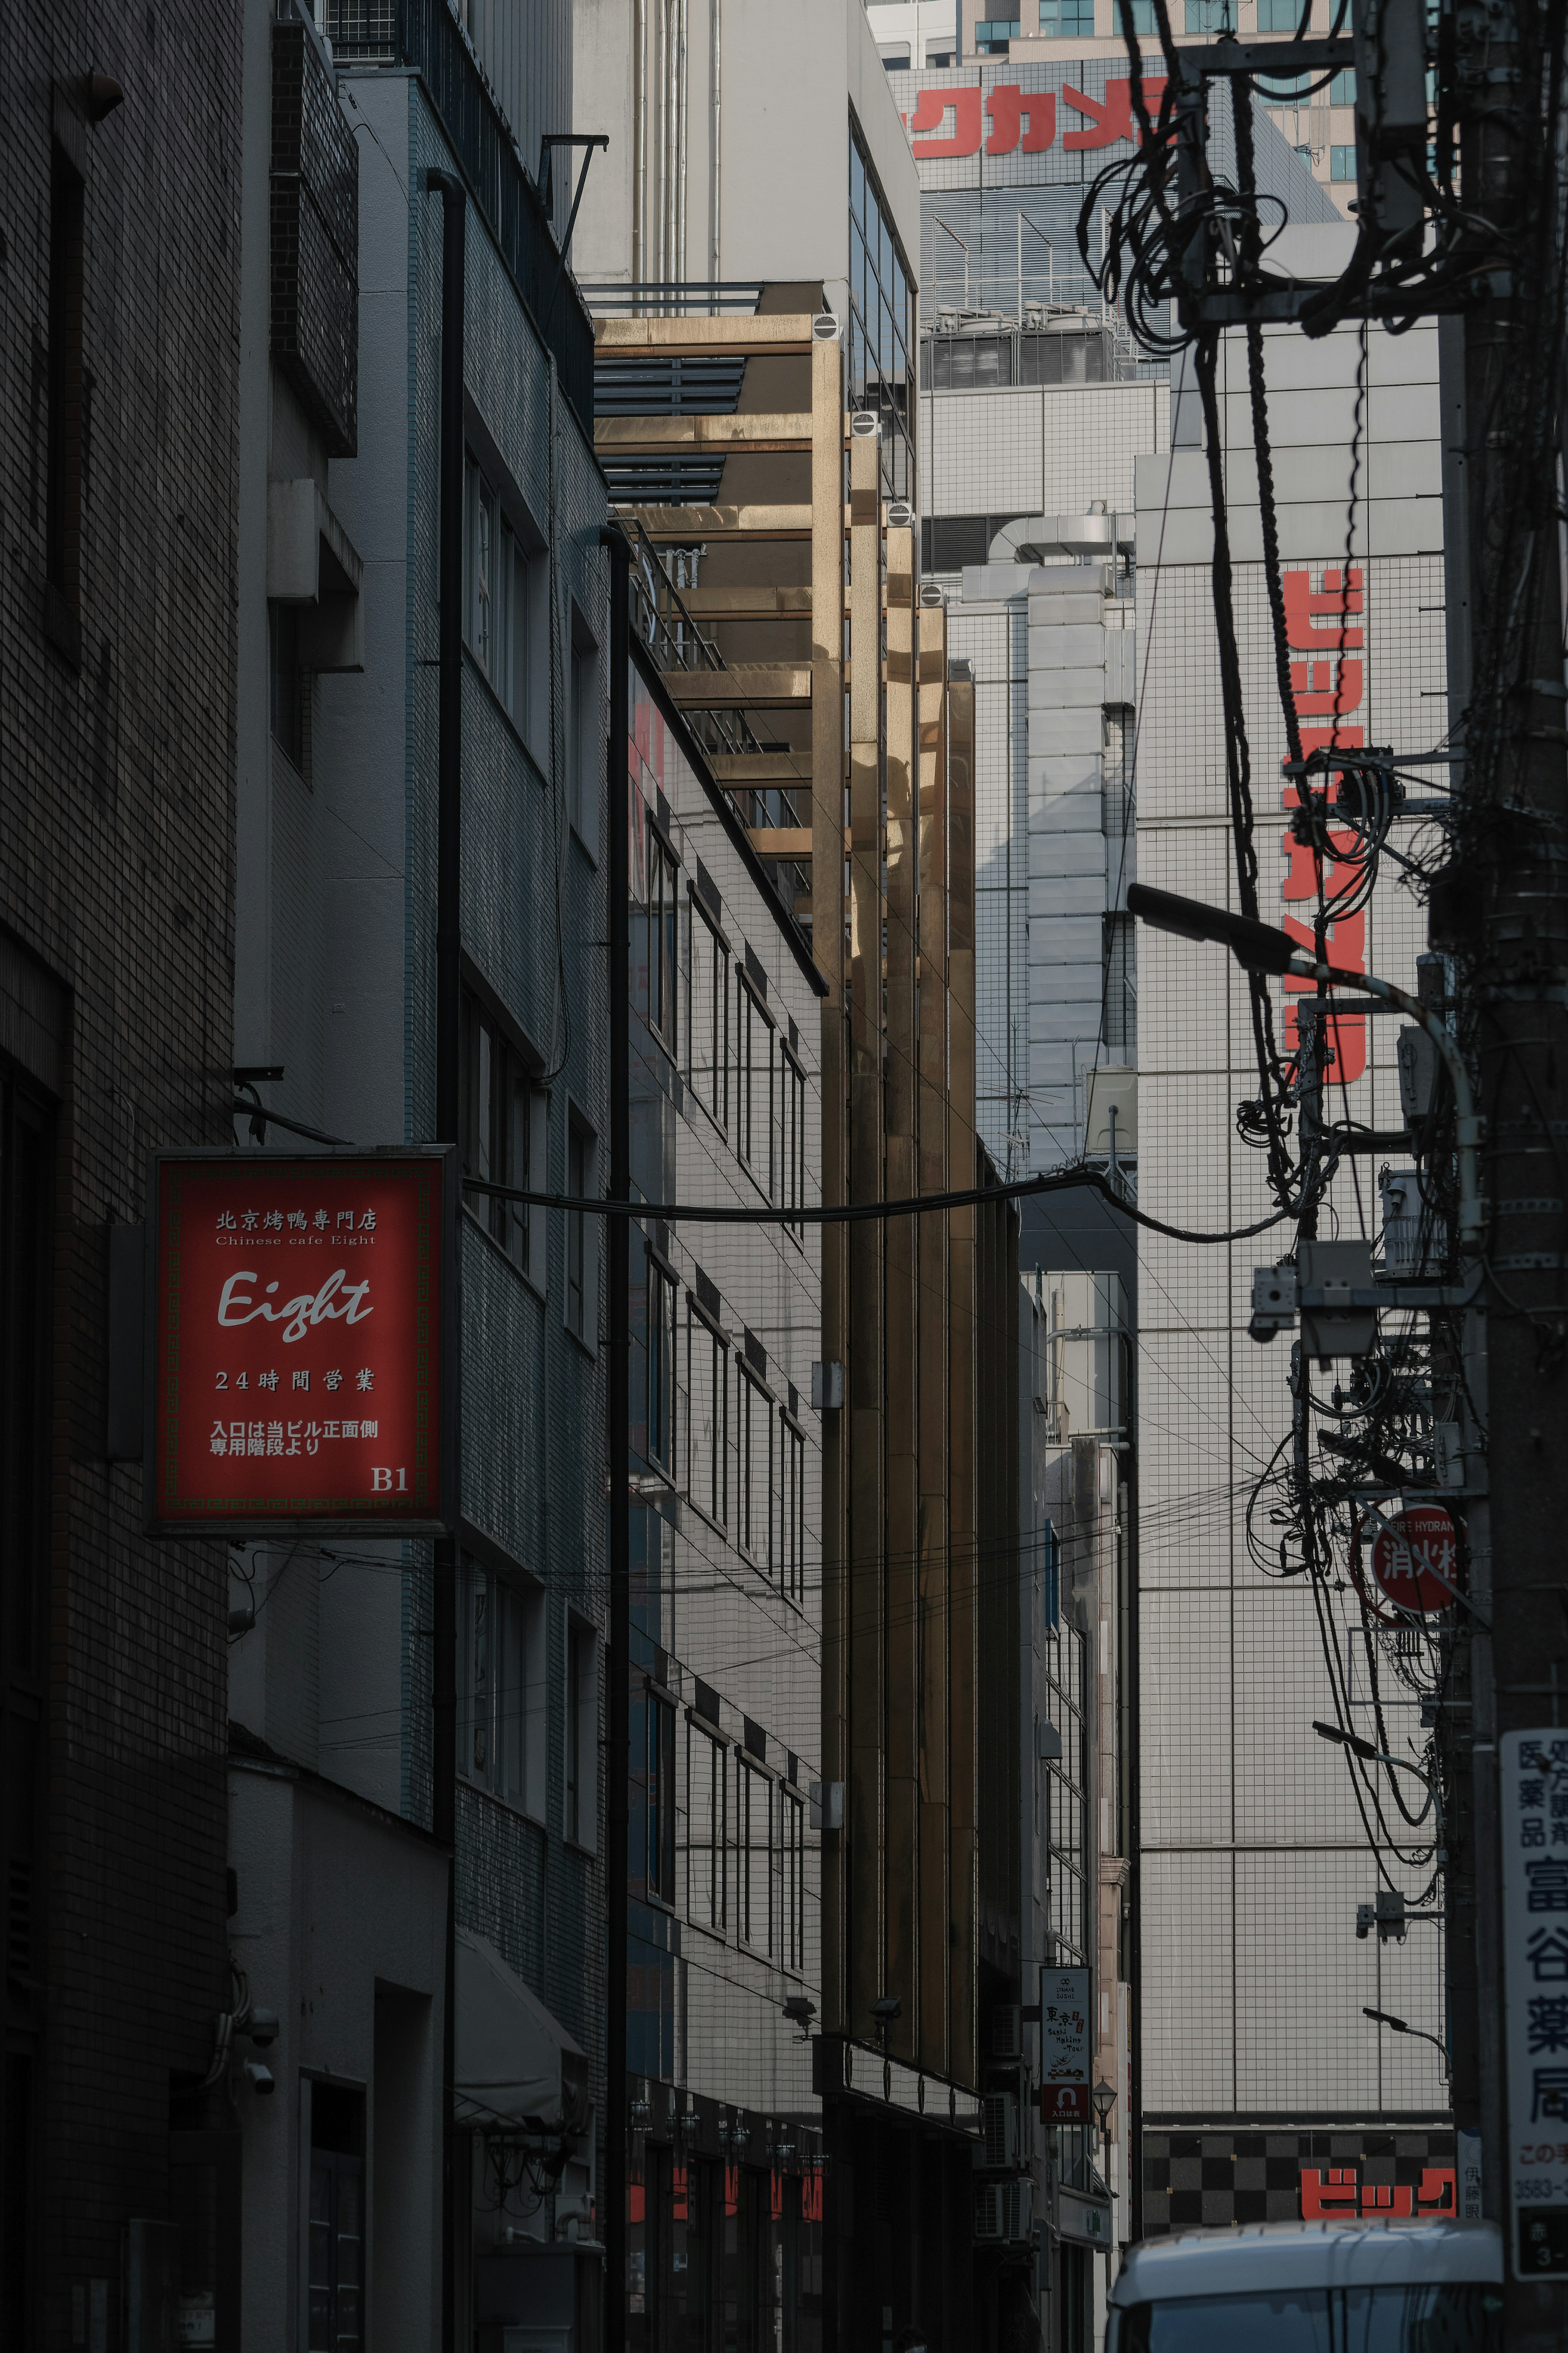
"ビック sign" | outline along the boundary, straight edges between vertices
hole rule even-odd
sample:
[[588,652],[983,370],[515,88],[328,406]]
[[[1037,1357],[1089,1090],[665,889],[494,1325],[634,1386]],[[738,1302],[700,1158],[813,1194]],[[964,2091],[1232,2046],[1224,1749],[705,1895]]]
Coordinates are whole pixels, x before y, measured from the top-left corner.
[[163,1532],[396,1525],[432,1533],[447,1527],[452,1451],[443,1414],[452,1293],[452,1154],[432,1150],[290,1157],[258,1152],[156,1155],[150,1224],[153,1250],[150,1519]]

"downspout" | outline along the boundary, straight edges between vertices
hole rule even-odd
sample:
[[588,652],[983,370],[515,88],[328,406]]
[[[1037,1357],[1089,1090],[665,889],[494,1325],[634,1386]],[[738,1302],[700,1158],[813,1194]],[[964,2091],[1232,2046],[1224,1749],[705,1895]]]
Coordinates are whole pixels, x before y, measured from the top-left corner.
[[647,0],[635,0],[634,26],[633,182],[632,261],[631,276],[633,286],[644,283],[647,274]]
[[677,99],[678,143],[676,257],[678,280],[684,285],[687,277],[688,153],[689,121],[688,49],[688,0],[678,0],[678,69]]
[[[710,0],[711,14],[710,98],[711,101],[710,282],[716,287],[721,281],[721,0]],[[1568,610],[1568,596],[1564,596],[1564,608]]]
[[[604,2320],[604,2353],[626,2353],[629,2199],[627,2062],[629,1771],[629,1218],[613,1215],[606,1221],[607,1282],[606,1450],[609,1493],[608,1534],[609,1630],[605,1731],[607,2004],[605,2226],[606,2287]],[[611,560],[610,686],[606,790],[607,983],[609,997],[609,1199],[630,1199],[629,996],[629,543],[617,526],[605,525],[600,536]]]
[[[426,174],[426,193],[439,195],[443,204],[440,377],[440,461],[438,536],[438,713],[436,1060],[436,1138],[438,1143],[459,1145],[461,831],[461,745],[464,418],[463,413],[466,202],[459,180],[433,169]],[[457,2353],[458,2232],[457,2138],[454,2126],[456,1925],[457,1543],[448,1535],[434,1545],[432,1830],[449,1855],[445,1931],[442,2077],[441,2353]]]

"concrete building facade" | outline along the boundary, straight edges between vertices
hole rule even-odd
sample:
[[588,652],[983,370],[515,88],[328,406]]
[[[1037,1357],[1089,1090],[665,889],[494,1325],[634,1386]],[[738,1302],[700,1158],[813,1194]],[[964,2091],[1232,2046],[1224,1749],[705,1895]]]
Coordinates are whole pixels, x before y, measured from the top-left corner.
[[[447,8],[312,11],[248,7],[242,290],[246,339],[238,581],[241,666],[237,1056],[257,1114],[235,1122],[244,1150],[392,1145],[435,1139],[443,198],[427,175],[445,174],[462,206],[462,585],[459,1162],[465,1177],[560,1195],[589,1188],[605,1113],[604,486],[592,455],[590,329],[560,259],[521,141],[560,122],[505,115],[495,93],[570,94],[569,24],[547,73],[497,48],[486,72],[468,32]],[[466,1191],[460,1219],[460,1516],[454,1558],[456,1756],[436,1756],[437,1571],[427,1542],[255,1544],[231,1553],[230,1856],[239,1895],[230,1934],[255,2002],[277,2014],[272,2097],[243,2099],[245,2343],[427,2346],[440,2330],[448,1903],[453,1906],[457,2341],[494,2326],[549,2326],[570,2347],[596,2343],[600,2282],[594,2211],[604,2112],[604,1371],[599,1317],[600,1223]],[[440,1775],[454,1788],[455,1845],[435,1839]]]
[[[1388,1874],[1415,1902],[1426,1876],[1406,1859],[1423,1841],[1389,1810],[1371,1852],[1345,1759],[1312,1733],[1340,1692],[1357,1731],[1381,1722],[1395,1752],[1419,1763],[1422,1715],[1392,1630],[1376,1625],[1345,1581],[1324,1595],[1280,1576],[1265,1474],[1290,1419],[1289,1344],[1261,1348],[1247,1336],[1252,1269],[1270,1255],[1263,1238],[1201,1249],[1145,1232],[1140,1239],[1139,1430],[1141,1550],[1145,2231],[1308,2213],[1331,2165],[1342,2169],[1367,2211],[1454,2163],[1440,2051],[1383,2030],[1363,2011],[1379,2008],[1442,2035],[1441,1939],[1429,1925],[1397,1943],[1356,1937],[1356,1912]],[[1414,756],[1447,732],[1438,329],[1429,324],[1400,337],[1347,328],[1316,343],[1284,327],[1265,332],[1266,367],[1293,681],[1305,743],[1378,744]],[[1237,903],[1220,729],[1210,572],[1213,528],[1195,397],[1182,390],[1168,452],[1138,464],[1139,612],[1148,666],[1140,752],[1139,864],[1142,880],[1217,904]],[[1163,1219],[1217,1231],[1268,1214],[1262,1166],[1235,1128],[1237,1103],[1258,1091],[1244,981],[1222,954],[1146,933],[1140,994],[1141,1198]],[[1264,920],[1289,918],[1300,892],[1279,764],[1286,753],[1263,572],[1252,430],[1241,344],[1226,338],[1220,398]],[[1329,1095],[1334,1118],[1396,1135],[1403,1124],[1392,1021],[1339,1022]],[[1423,941],[1419,906],[1387,871],[1334,952],[1408,988]],[[1379,1240],[1378,1158],[1344,1160],[1329,1196],[1340,1235]],[[1286,249],[1304,271],[1331,277],[1349,248],[1350,229],[1289,233]],[[1295,1010],[1276,994],[1275,1018],[1286,1054],[1294,1051]],[[1349,607],[1329,659],[1310,630],[1334,629],[1342,596]],[[1323,1397],[1351,1372],[1312,1377]]]
[[225,1136],[231,1097],[235,700],[234,543],[238,327],[233,283],[241,59],[237,23],[189,5],[141,12],[75,4],[8,21],[0,57],[0,200],[8,324],[0,375],[0,494],[6,514],[0,743],[0,1823],[6,1897],[5,2063],[0,2077],[0,2337],[10,2347],[112,2343],[161,2311],[234,2329],[233,2123],[218,2093],[223,2016],[231,2007],[226,1934],[224,1555],[220,1545],[146,1538],[138,1435],[113,1409],[139,1406],[134,1338],[110,1313],[110,1263],[135,1267],[149,1145],[210,1145]]

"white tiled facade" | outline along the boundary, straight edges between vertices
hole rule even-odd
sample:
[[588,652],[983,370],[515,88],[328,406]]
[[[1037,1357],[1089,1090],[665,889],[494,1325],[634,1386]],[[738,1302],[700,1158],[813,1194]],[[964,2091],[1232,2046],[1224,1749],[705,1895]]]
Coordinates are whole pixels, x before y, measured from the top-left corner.
[[[1342,1756],[1312,1734],[1312,1719],[1334,1715],[1313,1596],[1301,1580],[1268,1580],[1248,1559],[1243,1524],[1248,1493],[1290,1423],[1289,1338],[1261,1347],[1247,1336],[1252,1270],[1287,1247],[1290,1229],[1226,1246],[1188,1246],[1144,1230],[1140,1239],[1139,1418],[1142,1694],[1143,2101],[1146,2117],[1211,2121],[1431,2115],[1446,2108],[1440,2054],[1428,2043],[1380,2031],[1362,2009],[1382,2006],[1436,2034],[1444,2025],[1438,1929],[1415,1926],[1404,1946],[1356,1940],[1355,1913],[1379,1885]],[[1235,907],[1210,569],[1213,543],[1206,463],[1184,393],[1171,449],[1138,465],[1138,611],[1142,680],[1137,851],[1142,881]],[[1437,332],[1423,326],[1404,336],[1368,332],[1352,554],[1365,593],[1355,723],[1366,741],[1412,754],[1442,743],[1446,729]],[[1223,952],[1145,930],[1139,940],[1140,1203],[1166,1220],[1200,1229],[1233,1228],[1269,1213],[1262,1157],[1237,1138],[1234,1105],[1258,1091],[1243,975]],[[1317,343],[1280,328],[1265,343],[1283,565],[1321,594],[1344,559],[1360,338],[1348,329]],[[1286,752],[1263,571],[1243,343],[1225,347],[1226,459],[1265,921],[1288,913],[1280,762]],[[1370,1658],[1353,1591],[1325,1597],[1362,1731],[1375,1730],[1369,1673],[1380,1673],[1387,1736],[1398,1753],[1418,1734],[1416,1704],[1380,1648]],[[1421,909],[1386,866],[1364,923],[1365,969],[1413,988]],[[1334,1112],[1386,1130],[1400,1127],[1393,1019],[1365,1022],[1367,1067],[1335,1092]],[[1376,1161],[1344,1163],[1322,1231],[1376,1232]],[[1423,1888],[1395,1863],[1391,1873],[1413,1904]]]

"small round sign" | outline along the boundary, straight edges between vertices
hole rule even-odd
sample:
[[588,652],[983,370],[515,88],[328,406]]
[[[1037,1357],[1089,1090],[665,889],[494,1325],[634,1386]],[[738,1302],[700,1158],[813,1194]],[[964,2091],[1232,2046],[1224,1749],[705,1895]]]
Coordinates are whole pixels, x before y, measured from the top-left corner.
[[1429,1615],[1453,1606],[1458,1583],[1459,1556],[1457,1528],[1449,1512],[1439,1504],[1421,1504],[1402,1510],[1377,1529],[1371,1549],[1372,1576],[1385,1599],[1405,1611]]

